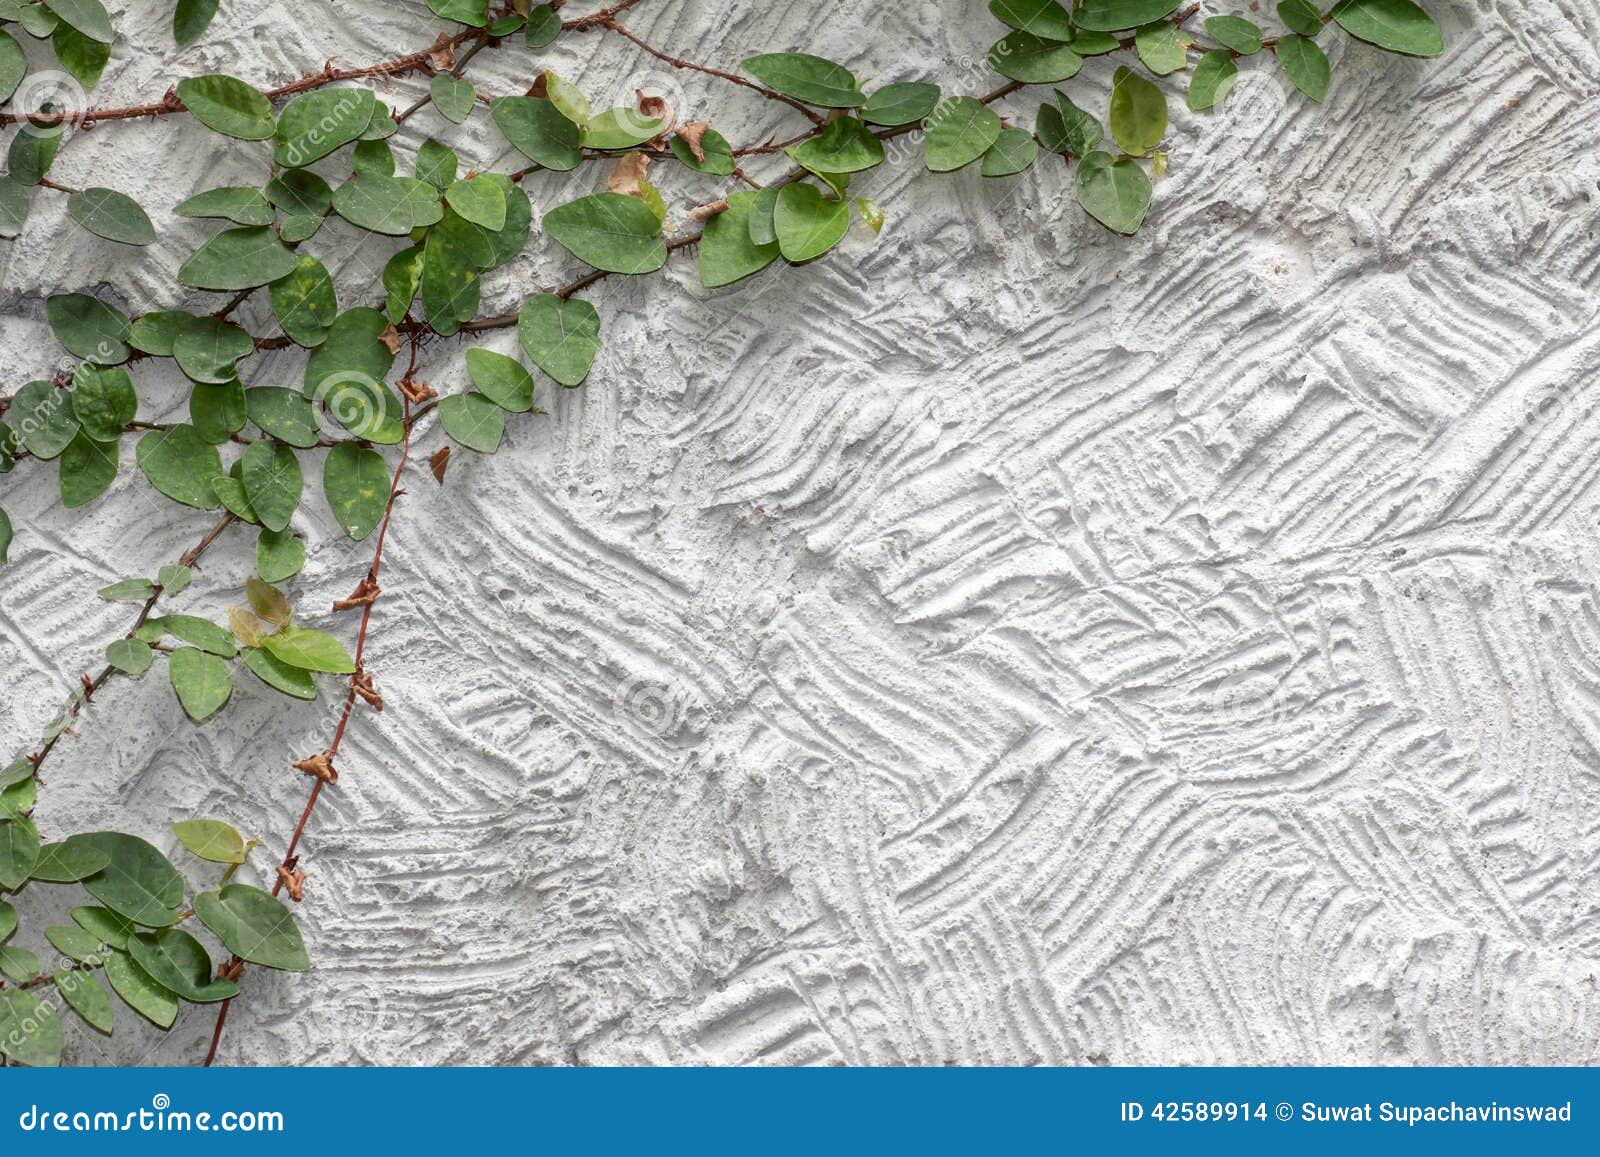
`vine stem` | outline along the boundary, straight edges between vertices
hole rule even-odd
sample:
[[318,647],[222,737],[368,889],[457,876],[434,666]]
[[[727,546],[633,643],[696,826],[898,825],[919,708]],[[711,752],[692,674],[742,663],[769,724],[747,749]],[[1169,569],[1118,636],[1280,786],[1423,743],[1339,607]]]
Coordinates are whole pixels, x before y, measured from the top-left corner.
[[[231,524],[237,520],[237,516],[229,512],[224,514],[196,545],[180,556],[177,564],[191,568]],[[92,680],[86,675],[81,676],[83,698],[68,709],[68,716],[76,718],[82,705],[90,702],[93,696],[117,670],[108,663]],[[148,620],[156,604],[165,592],[159,585],[145,601],[132,625],[123,638],[131,638]],[[36,751],[22,757],[32,764],[36,778],[40,767],[55,748],[65,728]]]
[[[394,471],[384,513],[378,528],[371,561],[363,584],[376,588],[390,525],[398,497],[404,493],[400,483],[411,453],[413,430],[422,412],[413,413],[410,400],[402,390],[404,411],[401,453]],[[378,592],[363,605],[353,660],[355,669],[351,675],[345,700],[332,738],[324,754],[330,761],[339,750],[358,698],[357,685],[365,677],[364,654]],[[313,784],[279,865],[280,870],[270,892],[275,897],[283,891],[285,874],[292,871],[297,861],[297,848],[327,782],[319,777]],[[210,1067],[214,1062],[232,999],[221,1002],[208,1050],[201,1067]],[[242,974],[245,961],[234,955],[220,972],[235,981]],[[420,337],[414,333],[410,338],[410,358],[405,378],[408,382],[415,371]]]

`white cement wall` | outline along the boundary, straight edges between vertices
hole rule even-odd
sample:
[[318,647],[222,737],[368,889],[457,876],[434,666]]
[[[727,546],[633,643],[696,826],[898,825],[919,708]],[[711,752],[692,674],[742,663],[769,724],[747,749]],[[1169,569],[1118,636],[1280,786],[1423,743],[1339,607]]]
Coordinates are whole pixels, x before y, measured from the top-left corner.
[[[1327,105],[1309,106],[1266,63],[1217,114],[1192,115],[1172,91],[1171,169],[1144,234],[1117,239],[1080,214],[1058,163],[1006,181],[929,175],[904,157],[858,183],[890,216],[881,238],[858,227],[828,259],[707,294],[689,264],[596,290],[607,345],[585,389],[545,397],[492,460],[460,452],[442,491],[419,469],[397,515],[369,657],[389,710],[355,720],[340,781],[307,837],[304,924],[316,967],[305,979],[250,973],[221,1051],[233,1063],[1588,1063],[1600,1030],[1600,609],[1595,602],[1600,422],[1600,9],[1593,0],[1433,0],[1451,49],[1427,63],[1343,48]],[[49,771],[37,819],[48,832],[112,824],[159,839],[171,815],[224,815],[279,852],[307,786],[286,764],[324,741],[333,702],[298,707],[245,685],[219,723],[189,726],[159,675],[116,685]],[[56,177],[133,192],[152,210],[162,240],[140,254],[85,236],[41,193],[25,239],[0,246],[0,343],[8,386],[54,370],[61,356],[42,321],[45,294],[82,289],[137,307],[214,304],[175,285],[175,266],[215,226],[171,217],[170,206],[203,187],[265,180],[269,149],[225,141],[182,116],[102,127],[67,144]],[[127,476],[81,511],[60,508],[52,470],[29,464],[0,483],[19,535],[0,587],[4,749],[22,749],[128,616],[92,590],[174,558],[208,523]],[[788,4],[644,0],[627,22],[653,42],[719,63],[776,49],[814,49],[869,77],[992,87],[979,62],[999,27],[975,2]],[[98,100],[148,99],[180,76],[221,69],[266,84],[426,46],[440,25],[420,3],[231,1],[200,45],[171,49],[168,4],[113,4],[121,38]],[[545,61],[611,104],[660,73],[631,46],[592,35],[481,55],[470,73],[488,92],[518,91]],[[121,1010],[115,1043],[76,1036],[70,1058],[184,1064],[201,1056],[211,1017],[192,1012],[166,1037]],[[316,545],[294,592],[316,617],[367,565],[312,500],[297,524]],[[703,77],[681,75],[683,100],[741,144],[791,126],[794,115]],[[482,112],[459,131],[428,110],[395,139],[404,156],[434,133],[483,166],[516,167]],[[488,284],[487,311],[571,275],[572,260],[538,242]],[[251,567],[250,538],[237,532],[206,561],[191,607],[226,607]],[[338,274],[343,304],[366,303],[387,243],[370,241]],[[182,412],[172,371],[138,367],[144,417]],[[464,388],[461,341],[431,345],[423,377]],[[538,209],[603,184],[602,168],[532,186]],[[250,384],[298,382],[301,354],[252,364]],[[662,177],[679,213],[718,185],[677,172]],[[1112,63],[1100,60],[1070,87],[1102,113]],[[335,222],[307,248],[341,263],[358,235]],[[1003,107],[1031,125],[1033,94]]]

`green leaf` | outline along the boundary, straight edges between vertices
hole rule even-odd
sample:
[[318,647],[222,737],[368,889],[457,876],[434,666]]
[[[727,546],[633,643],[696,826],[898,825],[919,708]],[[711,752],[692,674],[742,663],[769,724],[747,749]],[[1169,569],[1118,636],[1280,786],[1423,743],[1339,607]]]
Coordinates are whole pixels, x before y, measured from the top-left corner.
[[91,187],[69,195],[67,207],[69,215],[88,231],[106,239],[130,245],[143,246],[154,242],[156,235],[150,219],[136,202],[122,193],[107,188]]
[[434,13],[444,18],[475,27],[484,27],[488,22],[488,0],[427,0],[428,6]]
[[0,102],[9,99],[27,73],[27,63],[26,56],[20,42],[8,32],[0,31]]
[[100,0],[49,0],[49,9],[63,22],[92,40],[107,44],[113,43],[114,34],[109,15]]
[[271,283],[269,289],[271,305],[285,334],[298,345],[311,348],[323,343],[337,315],[337,300],[332,278],[322,262],[310,255],[301,255],[294,271],[287,276]]
[[297,448],[309,448],[316,445],[320,437],[320,422],[310,401],[297,391],[279,387],[255,387],[245,391],[249,420],[265,433]]
[[548,100],[524,96],[511,96],[495,99],[490,106],[492,119],[510,144],[536,164],[548,169],[563,171],[575,168],[582,158],[579,126],[567,118]]
[[0,508],[0,564],[4,564],[7,560],[7,555],[13,539],[13,529],[9,516]]
[[1204,111],[1222,102],[1231,92],[1237,80],[1238,69],[1230,53],[1224,49],[1206,52],[1197,65],[1191,78],[1187,99],[1188,106],[1194,111]]
[[73,414],[71,393],[54,387],[49,381],[28,382],[15,393],[7,415],[19,433],[22,443],[33,456],[47,460],[59,456],[78,433],[78,424]]
[[[74,925],[58,925],[46,928],[46,938],[61,954],[78,963],[94,962],[100,954],[101,946],[97,937]],[[105,858],[101,857],[101,867],[105,865]],[[75,882],[73,879],[62,882]]]
[[117,442],[98,442],[80,431],[66,447],[59,459],[59,485],[64,507],[71,509],[87,504],[106,490],[115,479],[119,460],[119,446]]
[[468,372],[477,390],[508,412],[524,413],[532,409],[534,389],[533,379],[526,369],[514,358],[484,349],[473,348],[466,351],[465,359]]
[[265,650],[258,648],[245,648],[241,654],[244,663],[258,679],[275,690],[298,699],[309,701],[316,699],[316,686],[312,674],[284,663]]
[[1443,53],[1444,43],[1441,31],[1429,15],[1410,0],[1341,0],[1331,11],[1332,19],[1351,35],[1390,52],[1421,57],[1430,57]]
[[121,950],[125,945],[127,936],[132,934],[136,927],[133,923],[105,908],[90,906],[81,906],[73,909],[71,915],[75,922],[92,934],[102,943]]
[[85,363],[75,373],[71,398],[74,417],[88,436],[102,442],[113,442],[120,437],[125,426],[134,419],[137,409],[137,397],[130,374],[120,367],[101,368]]
[[1169,16],[1182,4],[1184,0],[1083,0],[1075,16],[1076,26],[1085,30],[1109,32],[1138,27]]
[[404,319],[420,287],[425,251],[423,246],[414,246],[394,254],[386,264],[382,276],[382,281],[387,295],[385,309],[386,316],[390,322],[397,324]]
[[849,108],[862,106],[866,101],[854,76],[844,67],[826,59],[804,53],[770,53],[747,58],[741,62],[741,67],[770,89],[805,103],[825,107]]
[[229,474],[215,478],[212,483],[213,492],[225,508],[242,520],[254,524],[260,523],[249,505],[242,483],[238,477],[238,464],[236,461]]
[[106,650],[106,657],[109,665],[125,674],[132,676],[140,675],[150,667],[153,661],[153,651],[149,645],[137,639],[122,639],[111,643]]
[[234,658],[237,652],[237,647],[231,633],[207,619],[190,615],[168,615],[160,620],[164,630],[182,641],[209,653],[225,658]]
[[[26,186],[8,175],[0,175],[0,238],[15,237],[21,233],[28,215],[30,203]],[[0,45],[4,44],[4,33],[0,33]]]
[[127,943],[127,952],[152,980],[187,1000],[198,1003],[211,1003],[232,998],[240,989],[230,980],[212,977],[212,965],[209,955],[196,939],[180,929],[168,928],[157,932],[139,932],[130,937]]
[[274,136],[275,128],[272,106],[266,96],[244,81],[225,74],[212,74],[180,80],[175,91],[183,106],[207,127],[224,135],[243,140],[262,140]]
[[981,157],[998,138],[1002,125],[997,114],[975,98],[959,96],[944,99],[925,122],[924,157],[928,170],[939,172],[956,170]]
[[13,1063],[29,1067],[55,1067],[59,1065],[64,1039],[59,1017],[54,1009],[25,990],[15,989],[0,991],[0,1047]]
[[[106,907],[135,923],[149,927],[166,927],[176,922],[185,889],[181,875],[155,847],[139,837],[116,832],[96,832],[83,837],[109,858],[108,866],[84,881],[84,888]],[[193,652],[209,660],[226,669],[221,660]]]
[[105,967],[106,976],[113,990],[133,1010],[163,1030],[170,1029],[176,1018],[180,1005],[177,996],[158,984],[124,951],[112,951],[107,957]]
[[582,382],[601,346],[599,316],[590,302],[579,299],[564,300],[552,293],[541,293],[528,297],[521,307],[518,323],[519,340],[525,354],[542,371],[563,386],[573,387]]
[[270,531],[281,531],[287,527],[299,502],[303,486],[303,477],[294,449],[276,442],[258,441],[249,446],[241,457],[241,477],[247,497],[261,524]]
[[132,324],[126,315],[88,295],[69,293],[49,297],[46,302],[47,319],[58,341],[70,352],[81,358],[103,365],[115,365],[126,361],[130,353],[126,341]]
[[230,440],[233,434],[242,428],[247,418],[247,409],[242,384],[235,379],[219,383],[198,383],[191,388],[189,408],[191,422],[197,434],[204,440],[214,445],[219,445]]
[[1001,177],[1023,172],[1032,165],[1039,151],[1039,147],[1032,135],[1023,129],[1013,127],[1004,129],[996,141],[983,157],[982,174],[986,177]]
[[263,529],[258,537],[256,555],[257,572],[264,581],[271,582],[283,581],[293,576],[303,568],[306,558],[305,546],[288,530],[276,532]]
[[1148,209],[1152,194],[1152,184],[1149,177],[1135,160],[1129,157],[1114,158],[1104,151],[1094,151],[1085,156],[1079,165],[1076,177],[1076,189],[1079,202],[1090,215],[1114,231],[1131,235],[1137,231]]
[[35,954],[27,950],[8,945],[0,946],[0,974],[19,984],[27,982],[39,975],[39,961]]
[[631,148],[650,140],[662,133],[668,127],[665,119],[648,117],[629,107],[619,107],[606,110],[593,117],[580,129],[580,143],[582,147],[603,150],[614,150]]
[[533,7],[529,13],[525,36],[527,46],[531,48],[542,48],[553,42],[562,30],[562,22],[553,5],[547,3]]
[[1291,82],[1305,95],[1313,101],[1320,102],[1324,99],[1330,86],[1331,74],[1328,59],[1315,42],[1302,36],[1290,34],[1280,38],[1275,47],[1276,56]]
[[13,935],[17,926],[17,918],[15,908],[8,902],[0,901],[0,943],[3,943]]
[[175,43],[180,47],[188,46],[202,35],[216,14],[220,0],[178,0],[174,16],[173,29]]
[[381,520],[388,501],[390,479],[384,459],[375,451],[348,443],[341,443],[330,450],[324,468],[323,477],[325,497],[340,526],[351,539],[359,541],[368,536]]
[[697,158],[686,140],[677,134],[668,141],[670,150],[678,161],[693,170],[712,175],[730,175],[736,166],[731,146],[725,137],[715,129],[707,128],[698,143],[705,160]]
[[395,236],[406,235],[419,225],[438,219],[429,206],[430,199],[436,204],[436,193],[430,198],[418,198],[410,181],[374,173],[360,173],[334,190],[333,207],[340,216],[353,224],[373,232]]
[[182,284],[195,288],[228,291],[253,288],[287,276],[298,264],[298,256],[284,245],[269,227],[227,229],[209,240],[179,268],[178,277]]
[[993,16],[1009,27],[1040,37],[1069,42],[1073,34],[1072,22],[1067,10],[1054,0],[990,0],[988,7]]
[[493,268],[505,264],[521,253],[531,232],[532,220],[532,205],[526,192],[502,173],[487,173],[478,178],[500,188],[506,207],[505,224],[498,230],[487,230],[480,226],[472,226],[486,242],[490,258],[483,268]]
[[637,199],[609,192],[586,196],[556,207],[544,215],[543,230],[575,256],[595,268],[614,273],[641,274],[660,268],[667,260],[667,250],[660,234],[661,224],[650,210]]
[[469,81],[445,73],[441,73],[434,76],[430,82],[430,97],[433,104],[446,119],[456,124],[464,123],[471,113],[476,102],[476,91]]
[[142,352],[161,357],[171,357],[177,332],[191,315],[181,310],[166,311],[154,311],[140,316],[132,322],[127,340],[128,344]]
[[220,187],[203,191],[175,206],[173,212],[180,216],[205,219],[226,219],[241,225],[252,226],[270,225],[274,219],[272,208],[260,190],[248,187]]
[[1135,34],[1135,46],[1141,61],[1149,71],[1158,76],[1165,76],[1184,69],[1187,64],[1188,48],[1186,38],[1180,36],[1177,26],[1168,19],[1141,26]]
[[1138,157],[1157,146],[1165,135],[1168,119],[1165,97],[1158,87],[1126,67],[1119,67],[1114,74],[1109,119],[1112,135],[1124,152]]
[[232,383],[237,377],[236,362],[253,352],[255,347],[251,335],[239,327],[210,316],[186,318],[179,326],[173,340],[173,355],[180,369],[192,380],[206,384]]
[[1252,55],[1260,51],[1262,44],[1262,30],[1252,21],[1236,15],[1220,15],[1206,18],[1205,23],[1206,32],[1225,47],[1245,56]]
[[419,147],[416,159],[415,176],[442,191],[454,182],[458,165],[457,154],[451,149],[430,137]]
[[339,641],[325,632],[290,624],[271,635],[263,637],[262,645],[278,659],[301,670],[333,674],[351,674],[355,669],[353,661]]
[[423,306],[429,325],[442,334],[454,334],[461,324],[476,315],[480,296],[479,271],[493,263],[494,252],[483,231],[450,211],[439,225],[428,232],[424,245],[421,284]]
[[443,195],[452,209],[464,219],[490,230],[498,230],[504,227],[506,218],[506,199],[500,187],[489,177],[481,176],[454,181]]
[[97,590],[98,597],[113,602],[141,603],[147,600],[156,593],[156,588],[148,578],[133,578],[119,581]]
[[814,185],[795,183],[783,187],[779,192],[774,211],[774,227],[780,252],[787,261],[798,263],[813,259],[834,246],[847,233],[850,218],[848,204],[841,200],[827,198]]
[[[32,878],[48,882],[65,883],[77,882],[104,869],[109,863],[109,856],[90,840],[79,834],[60,842],[43,845],[31,873]],[[93,942],[98,946],[98,937]]]
[[838,174],[862,171],[882,163],[884,159],[883,145],[863,122],[853,117],[843,116],[830,122],[820,134],[786,150],[799,165],[815,174]]
[[354,146],[352,159],[354,172],[358,174],[371,173],[381,176],[393,176],[396,169],[395,159],[391,148],[384,139],[372,140],[362,139]]
[[1324,24],[1319,8],[1308,0],[1280,0],[1276,10],[1280,19],[1292,32],[1312,39],[1319,34]]
[[[173,688],[185,712],[197,723],[204,721],[222,707],[231,695],[232,686],[228,666],[221,658],[193,647],[181,647],[172,652],[168,660],[169,677]],[[111,905],[110,900],[102,896],[102,900]]]
[[262,890],[247,885],[231,884],[216,892],[204,892],[196,896],[194,904],[197,915],[231,952],[249,962],[271,968],[305,972],[310,966],[301,935],[289,910],[279,901]]
[[180,564],[167,564],[159,568],[157,582],[162,588],[164,594],[171,596],[179,593],[188,587],[192,579],[192,570],[187,566]]
[[109,995],[91,973],[73,969],[60,969],[53,974],[53,981],[66,1003],[94,1028],[107,1035],[112,1034],[114,1023],[113,1006]]
[[1052,83],[1068,79],[1076,75],[1084,61],[1068,43],[1045,39],[1028,32],[1014,31],[992,45],[987,58],[991,68],[1008,78],[1026,83]]
[[281,173],[266,184],[264,191],[269,201],[287,214],[298,216],[312,216],[320,219],[332,206],[332,189],[322,177],[311,171],[303,169],[292,169]]
[[219,820],[197,819],[176,822],[171,825],[175,835],[191,853],[204,860],[227,864],[243,864],[246,856],[244,840],[233,826]]
[[755,245],[750,236],[750,214],[759,195],[754,191],[743,191],[728,195],[728,209],[708,219],[705,224],[698,255],[698,272],[703,285],[710,288],[728,285],[763,269],[777,258],[781,248],[775,241],[764,245]]
[[493,453],[498,447],[504,432],[504,415],[502,410],[482,394],[470,393],[448,395],[439,402],[439,410],[445,432],[457,443],[480,453]]
[[378,110],[378,102],[372,90],[362,87],[327,87],[297,95],[285,106],[278,118],[274,161],[281,166],[296,168],[308,165],[344,145],[361,137]]
[[899,126],[922,120],[935,108],[939,100],[938,85],[914,82],[889,84],[874,91],[863,106],[861,115],[867,122],[884,126]]
[[15,892],[29,879],[39,853],[40,842],[37,830],[31,822],[20,817],[0,818],[0,888]]
[[37,134],[18,132],[12,139],[7,151],[7,165],[10,178],[26,185],[37,185],[54,162],[63,133]]
[[103,71],[110,58],[110,45],[90,39],[69,26],[59,25],[51,37],[58,63],[84,88],[91,88],[99,84]]

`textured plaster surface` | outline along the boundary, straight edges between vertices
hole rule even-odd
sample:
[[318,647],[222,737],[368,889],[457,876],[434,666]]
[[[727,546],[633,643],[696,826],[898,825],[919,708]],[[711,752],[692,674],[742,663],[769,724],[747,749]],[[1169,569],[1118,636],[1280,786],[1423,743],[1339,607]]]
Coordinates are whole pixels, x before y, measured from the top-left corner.
[[[1451,48],[1432,62],[1390,58],[1330,34],[1336,85],[1325,106],[1309,106],[1263,61],[1216,114],[1189,114],[1174,86],[1170,169],[1145,232],[1116,239],[1081,215],[1059,163],[1004,181],[927,174],[903,155],[857,184],[889,214],[879,238],[857,225],[836,255],[709,294],[688,263],[595,289],[607,344],[585,389],[541,394],[548,416],[516,418],[493,459],[460,451],[442,490],[417,471],[400,503],[369,657],[389,709],[355,718],[339,784],[310,826],[303,922],[316,966],[304,979],[251,972],[220,1053],[227,1063],[1588,1063],[1600,1032],[1600,621],[1595,585],[1600,509],[1600,10],[1592,0],[1432,0]],[[158,673],[114,684],[50,769],[36,818],[48,834],[116,824],[170,846],[169,817],[223,815],[279,853],[308,786],[286,763],[324,743],[334,702],[290,706],[244,679],[220,721],[190,726]],[[226,141],[180,116],[99,128],[66,144],[54,176],[133,192],[152,211],[161,241],[140,253],[77,232],[57,195],[38,193],[26,237],[0,246],[0,344],[8,389],[59,368],[43,296],[82,289],[132,308],[218,305],[175,285],[174,268],[216,226],[169,213],[198,189],[266,179],[268,148]],[[0,740],[21,751],[129,616],[92,590],[173,559],[209,522],[131,479],[131,442],[117,488],[89,508],[63,510],[51,468],[30,462],[0,483],[19,534],[0,584]],[[721,64],[761,50],[813,49],[876,81],[928,78],[975,93],[995,85],[980,63],[999,26],[974,2],[786,4],[645,0],[627,21],[653,43]],[[225,70],[265,85],[427,46],[440,24],[420,3],[224,1],[224,16],[195,47],[171,49],[168,4],[113,4],[121,38],[97,101],[152,99],[180,76]],[[486,92],[520,91],[543,60],[608,105],[662,85],[740,144],[798,130],[794,113],[593,35],[482,54],[470,71]],[[367,553],[335,535],[313,469],[301,529],[312,559],[291,588],[315,626],[365,569]],[[74,1036],[69,1059],[187,1063],[202,1054],[211,1017],[192,1011],[165,1037],[121,1009],[115,1042]],[[333,222],[308,247],[334,266],[343,304],[365,304],[390,245]],[[429,109],[395,138],[404,165],[427,134],[455,143],[468,164],[517,167],[481,111],[458,131]],[[486,285],[487,312],[572,276],[573,262],[539,241]],[[226,608],[251,567],[250,538],[232,530],[179,609]],[[169,368],[139,366],[142,417],[181,417],[185,393]],[[529,183],[538,210],[604,184],[593,166]],[[676,221],[718,184],[658,166]],[[464,389],[460,341],[428,348],[421,377]],[[284,351],[251,364],[248,384],[297,383],[303,355]],[[1112,61],[1098,60],[1069,89],[1103,114]],[[422,90],[405,79],[384,94],[401,107]],[[1002,106],[1030,125],[1037,95]],[[271,314],[257,301],[242,316],[267,333]]]

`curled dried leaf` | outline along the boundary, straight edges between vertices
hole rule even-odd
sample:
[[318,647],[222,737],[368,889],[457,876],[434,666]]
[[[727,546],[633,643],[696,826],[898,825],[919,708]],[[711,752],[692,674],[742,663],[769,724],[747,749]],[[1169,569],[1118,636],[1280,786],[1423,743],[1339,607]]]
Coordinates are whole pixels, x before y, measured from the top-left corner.
[[635,197],[641,197],[641,185],[646,179],[650,158],[643,153],[633,152],[624,155],[617,162],[608,178],[608,188],[612,192]]
[[278,878],[293,902],[300,903],[303,899],[303,890],[306,873],[299,869],[292,871],[281,865],[277,869]]
[[395,383],[410,403],[415,405],[429,400],[438,396],[437,391],[426,382],[413,381],[407,378]]
[[402,340],[395,325],[390,322],[379,335],[379,339],[391,354],[398,353]]
[[338,781],[338,773],[333,765],[331,755],[326,751],[314,756],[295,761],[292,767],[325,783],[331,785]]
[[706,132],[710,127],[709,122],[701,121],[693,121],[678,127],[675,134],[678,138],[682,139],[698,162],[704,163],[706,159],[702,144],[702,140]]
[[451,445],[444,445],[428,459],[429,468],[435,479],[437,484],[443,485],[446,471],[452,450]]
[[697,206],[690,211],[689,215],[693,220],[704,221],[712,217],[725,212],[729,209],[729,203],[725,198]]

